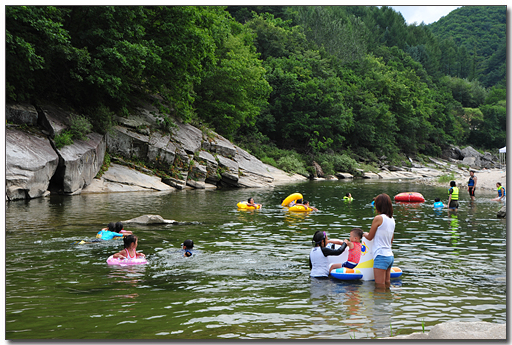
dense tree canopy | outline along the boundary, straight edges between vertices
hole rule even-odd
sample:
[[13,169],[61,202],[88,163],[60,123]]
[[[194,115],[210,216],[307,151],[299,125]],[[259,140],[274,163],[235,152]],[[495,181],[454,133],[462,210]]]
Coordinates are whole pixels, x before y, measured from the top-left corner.
[[504,146],[506,137],[506,75],[505,6],[462,7],[433,24],[406,24],[401,14],[386,6],[96,6],[6,6],[6,88],[8,101],[38,103],[44,100],[65,103],[87,116],[98,131],[105,131],[112,122],[112,114],[128,116],[135,105],[151,97],[164,113],[189,121],[201,122],[232,139],[254,138],[282,149],[292,150],[328,161],[324,153],[342,154],[347,151],[358,157],[423,153],[437,155],[449,144],[471,144],[484,149]]

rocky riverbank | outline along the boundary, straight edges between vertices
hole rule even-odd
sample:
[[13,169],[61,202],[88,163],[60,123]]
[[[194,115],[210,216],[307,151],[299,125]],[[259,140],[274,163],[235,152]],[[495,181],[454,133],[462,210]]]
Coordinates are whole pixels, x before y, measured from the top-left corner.
[[[6,104],[6,200],[30,199],[46,196],[52,193],[71,195],[86,193],[149,191],[169,192],[186,189],[207,189],[228,186],[242,188],[271,187],[278,184],[308,180],[304,176],[288,173],[266,164],[214,132],[177,121],[166,131],[162,131],[158,109],[146,104],[137,109],[127,118],[118,117],[116,125],[107,134],[91,133],[83,140],[75,140],[73,144],[58,149],[54,139],[70,127],[69,119],[72,112],[53,105]],[[429,158],[427,162],[410,158],[402,167],[392,166],[382,157],[379,171],[357,171],[355,176],[346,172],[340,172],[333,176],[324,176],[318,166],[315,179],[349,179],[356,178],[394,180],[414,180],[420,183],[437,184],[436,179],[443,175],[452,175],[461,189],[466,186],[470,168],[477,170],[477,188],[493,190],[496,182],[506,183],[506,172],[492,168],[497,166],[495,157],[489,153],[482,154],[469,147],[461,150],[453,146],[443,153],[443,159]],[[102,175],[98,174],[108,153],[112,163]]]

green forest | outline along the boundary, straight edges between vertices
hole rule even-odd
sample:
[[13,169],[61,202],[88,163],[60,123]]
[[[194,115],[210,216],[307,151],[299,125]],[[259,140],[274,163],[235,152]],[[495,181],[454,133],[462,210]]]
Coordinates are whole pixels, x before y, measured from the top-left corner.
[[8,102],[28,102],[34,105],[51,102],[67,106],[87,120],[83,126],[105,134],[115,124],[114,115],[127,117],[138,104],[151,100],[162,112],[161,130],[171,130],[173,117],[205,129],[209,128],[231,140],[263,161],[287,171],[309,175],[313,161],[319,162],[325,173],[351,169],[360,161],[372,167],[384,156],[390,163],[399,164],[409,156],[440,156],[449,145],[471,145],[480,150],[494,150],[506,144],[506,6],[463,6],[432,24],[407,24],[401,14],[390,7],[364,6],[6,6],[6,96]]

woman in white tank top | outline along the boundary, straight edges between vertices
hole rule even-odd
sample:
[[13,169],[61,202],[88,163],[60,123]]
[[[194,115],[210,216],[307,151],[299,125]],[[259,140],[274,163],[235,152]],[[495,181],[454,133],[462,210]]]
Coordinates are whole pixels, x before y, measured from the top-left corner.
[[390,286],[390,274],[391,268],[394,262],[394,258],[391,246],[394,238],[395,222],[393,215],[393,209],[390,197],[386,194],[381,194],[375,198],[375,207],[378,215],[374,217],[370,231],[363,234],[364,237],[369,240],[373,240],[373,251],[374,265],[373,267],[375,280],[375,284],[378,285],[388,287]]

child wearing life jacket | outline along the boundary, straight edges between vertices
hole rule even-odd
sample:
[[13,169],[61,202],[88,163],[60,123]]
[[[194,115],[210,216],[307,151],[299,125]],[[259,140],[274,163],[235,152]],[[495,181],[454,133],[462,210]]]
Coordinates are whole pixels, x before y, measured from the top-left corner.
[[142,253],[137,253],[136,250],[138,243],[138,238],[134,235],[129,235],[124,238],[124,249],[121,251],[113,255],[113,258],[118,259],[128,259],[143,258],[146,256]]
[[349,201],[347,202],[353,201],[353,196],[352,198],[351,193],[348,192],[343,198],[344,201]]
[[496,185],[497,189],[497,193],[498,193],[496,198],[492,200],[497,201],[503,201],[506,196],[505,188],[502,186],[501,182],[497,182]]

